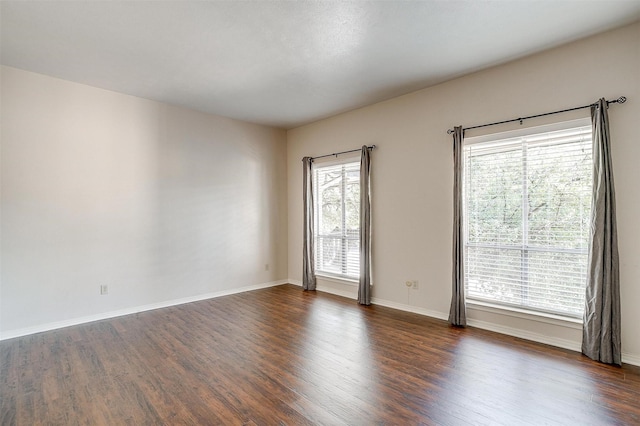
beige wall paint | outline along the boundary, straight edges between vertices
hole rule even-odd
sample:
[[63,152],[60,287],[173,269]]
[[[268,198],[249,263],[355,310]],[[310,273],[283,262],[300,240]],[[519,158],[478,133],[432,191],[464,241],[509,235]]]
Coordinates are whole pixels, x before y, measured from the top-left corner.
[[[372,159],[373,254],[374,299],[381,303],[445,318],[448,312],[451,292],[452,178],[451,138],[445,131],[457,124],[468,126],[589,104],[601,97],[616,98],[622,94],[628,97],[627,104],[611,106],[610,115],[617,197],[623,319],[623,350],[627,362],[640,363],[640,261],[640,197],[639,174],[640,142],[637,136],[637,127],[640,116],[640,24],[635,24],[407,95],[288,131],[289,276],[294,282],[301,279],[302,203],[301,158],[356,148],[364,144],[377,144]],[[468,309],[472,324],[572,348],[579,348],[581,334],[579,327],[510,316],[478,309]],[[525,127],[588,116],[588,109],[581,112],[528,121]],[[319,280],[319,287],[353,296],[357,293],[353,286]],[[404,284],[407,279],[419,279],[420,290],[408,291]],[[508,131],[516,126],[492,127],[484,132]],[[481,134],[469,131],[468,136]]]
[[[287,278],[286,132],[211,115],[10,68],[2,67],[1,226],[1,269],[0,332],[3,337],[66,321],[192,297],[278,281]],[[109,285],[109,296],[99,296],[99,285]]]

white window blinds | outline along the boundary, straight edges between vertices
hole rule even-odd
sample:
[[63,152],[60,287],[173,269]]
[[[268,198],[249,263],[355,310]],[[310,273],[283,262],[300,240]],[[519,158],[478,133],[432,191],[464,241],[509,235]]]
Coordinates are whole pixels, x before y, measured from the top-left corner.
[[315,213],[316,272],[354,279],[359,277],[359,238],[360,229],[359,225],[360,217],[359,209],[360,197],[360,163],[357,161],[328,166],[314,165]]
[[464,149],[465,160],[464,181],[465,237],[465,281],[467,297],[507,305],[577,317],[583,313],[589,238],[589,227],[592,186],[592,142],[590,125],[558,131],[532,134],[520,137],[466,145]]

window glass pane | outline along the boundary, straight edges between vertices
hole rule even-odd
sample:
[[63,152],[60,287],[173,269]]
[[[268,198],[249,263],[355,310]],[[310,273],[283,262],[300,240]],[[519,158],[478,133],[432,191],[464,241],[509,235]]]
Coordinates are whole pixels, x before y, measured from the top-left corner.
[[358,237],[359,229],[360,217],[359,213],[360,209],[360,189],[359,168],[359,164],[353,164],[346,168],[345,207],[346,214],[345,221],[346,221],[345,226],[350,237]]
[[530,287],[528,304],[536,307],[542,310],[560,312],[577,315],[581,315],[584,308],[585,298],[585,290],[587,263],[587,256],[582,254],[555,252],[544,252],[530,251],[528,254]]
[[342,173],[341,168],[331,167],[327,168],[318,170],[317,175],[317,190],[319,206],[319,225],[318,232],[322,235],[342,235]]
[[522,148],[518,147],[499,152],[480,152],[476,156],[472,151],[468,157],[466,179],[472,184],[468,185],[467,211],[468,235],[469,241],[480,243],[494,243],[513,244],[522,242],[522,193],[523,171],[521,166]]
[[335,238],[329,237],[318,237],[316,240],[317,251],[316,255],[317,259],[317,270],[337,274],[342,274],[342,265],[343,261],[342,250],[342,237]]
[[487,299],[515,304],[521,304],[521,249],[506,249],[475,247],[467,247],[467,272],[467,295],[471,298]]
[[584,306],[587,258],[584,254],[553,252],[543,252],[515,249],[501,249],[468,247],[468,266],[467,295],[471,298],[489,300],[517,306],[524,306],[543,311],[569,314],[574,316],[581,315]]
[[585,147],[585,143],[576,143],[529,148],[527,165],[528,169],[528,217],[529,225],[528,234],[529,244],[535,246],[553,246],[569,248],[587,248],[588,236],[589,217],[586,213],[590,211],[592,176],[591,168],[592,164],[590,147]]
[[348,247],[347,252],[346,275],[352,277],[359,277],[360,273],[359,248],[359,235],[357,238],[347,239],[347,245]]

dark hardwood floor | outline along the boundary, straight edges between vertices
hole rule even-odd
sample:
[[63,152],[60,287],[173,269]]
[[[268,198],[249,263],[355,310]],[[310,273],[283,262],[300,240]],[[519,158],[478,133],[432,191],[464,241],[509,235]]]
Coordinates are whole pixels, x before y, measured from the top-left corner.
[[304,292],[296,286],[282,286],[137,314],[0,342],[0,421],[1,425],[74,424],[136,425],[219,424],[270,425],[339,424],[360,425],[380,424],[401,425],[423,424],[444,425],[625,425],[640,424],[640,368],[629,366],[618,368],[596,363],[576,353],[481,330],[450,328],[445,322],[378,306],[360,307],[354,301],[322,293]]

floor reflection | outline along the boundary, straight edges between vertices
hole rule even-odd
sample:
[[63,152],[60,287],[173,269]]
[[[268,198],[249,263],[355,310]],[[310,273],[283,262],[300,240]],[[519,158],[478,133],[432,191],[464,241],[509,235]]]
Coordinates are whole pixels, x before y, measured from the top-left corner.
[[[436,420],[447,422],[461,413],[473,412],[475,419],[479,424],[558,424],[558,419],[562,419],[561,424],[583,425],[588,424],[619,424],[614,412],[592,402],[599,394],[596,377],[574,360],[553,358],[537,353],[530,353],[518,347],[500,342],[489,341],[473,336],[465,335],[458,341],[449,364],[445,369],[442,392],[439,399],[445,408],[443,417]],[[460,416],[462,421],[469,415]]]

